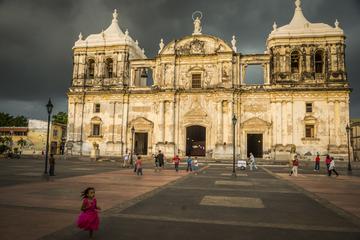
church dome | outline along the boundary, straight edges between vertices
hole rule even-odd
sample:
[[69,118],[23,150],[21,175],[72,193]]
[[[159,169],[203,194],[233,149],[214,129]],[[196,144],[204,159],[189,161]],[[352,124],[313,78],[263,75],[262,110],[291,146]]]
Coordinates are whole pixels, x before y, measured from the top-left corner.
[[330,25],[322,23],[312,23],[307,20],[303,14],[301,7],[301,0],[296,0],[295,3],[296,7],[293,18],[290,23],[284,26],[278,28],[275,22],[273,26],[273,31],[269,35],[268,40],[278,38],[301,37],[308,37],[329,36],[344,36],[344,31],[339,27],[339,23],[336,19],[335,27],[331,27]]
[[118,14],[116,8],[113,13],[113,18],[111,23],[109,27],[104,31],[104,29],[101,33],[89,35],[84,41],[80,32],[78,41],[76,41],[73,48],[84,47],[110,46],[119,45],[128,45],[133,46],[136,51],[144,58],[146,58],[143,52],[140,48],[137,41],[135,42],[130,36],[127,29],[124,34],[118,24]]

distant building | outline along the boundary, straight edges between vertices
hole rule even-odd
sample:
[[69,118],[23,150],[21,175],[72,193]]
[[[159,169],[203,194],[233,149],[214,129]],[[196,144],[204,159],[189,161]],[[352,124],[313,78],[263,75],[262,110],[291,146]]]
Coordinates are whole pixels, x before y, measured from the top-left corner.
[[[131,149],[144,156],[149,156],[159,150],[171,157],[175,154],[201,156],[212,158],[232,158],[234,144],[238,156],[245,159],[251,151],[257,158],[288,159],[294,151],[302,155],[329,154],[347,159],[347,139],[346,126],[349,122],[349,86],[345,62],[345,34],[337,20],[333,26],[322,23],[311,23],[303,15],[300,0],[296,0],[294,15],[289,24],[282,26],[273,25],[265,44],[265,52],[257,54],[244,54],[237,51],[235,35],[226,41],[217,37],[202,33],[201,16],[193,16],[193,33],[165,44],[161,38],[158,54],[153,58],[147,58],[137,42],[131,38],[128,31],[123,32],[118,23],[118,13],[114,11],[112,21],[108,28],[97,34],[92,34],[85,38],[80,34],[73,47],[73,70],[72,83],[68,93],[68,144],[73,154],[89,155],[95,146],[99,147],[100,155],[120,156]],[[254,64],[263,69],[263,84],[246,84],[247,70]],[[234,137],[232,120],[235,115],[237,119]]]
[[[29,119],[27,127],[0,127],[0,136],[7,136],[12,138],[11,148],[17,148],[22,151],[23,154],[41,154],[45,152],[46,146],[47,126],[47,122],[45,121],[33,119]],[[66,125],[58,123],[52,122],[50,128],[49,144],[50,144],[49,152],[56,154],[62,154],[66,140]],[[25,146],[21,148],[17,143],[17,142],[22,139],[26,142]]]

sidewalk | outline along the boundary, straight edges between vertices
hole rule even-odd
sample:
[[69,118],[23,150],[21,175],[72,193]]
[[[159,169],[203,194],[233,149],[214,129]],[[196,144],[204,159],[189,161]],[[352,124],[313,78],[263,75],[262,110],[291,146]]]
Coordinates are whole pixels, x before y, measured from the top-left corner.
[[333,176],[329,177],[324,174],[300,174],[296,177],[285,173],[276,173],[276,175],[284,179],[313,194],[320,199],[325,200],[334,205],[338,208],[345,210],[349,214],[353,215],[360,218],[360,178],[356,176],[347,176],[341,175],[338,177]]
[[155,172],[151,169],[144,169],[144,176],[136,176],[130,168],[121,170],[104,173],[59,179],[54,178],[47,182],[43,182],[24,184],[0,188],[0,210],[3,216],[0,220],[1,238],[3,240],[11,239],[26,240],[36,239],[61,229],[72,224],[75,226],[75,221],[80,211],[81,201],[80,196],[80,192],[87,187],[91,186],[95,187],[97,200],[103,212],[117,205],[126,203],[130,200],[152,191],[184,176],[188,174],[184,172],[176,173],[172,170],[164,170],[160,172]]

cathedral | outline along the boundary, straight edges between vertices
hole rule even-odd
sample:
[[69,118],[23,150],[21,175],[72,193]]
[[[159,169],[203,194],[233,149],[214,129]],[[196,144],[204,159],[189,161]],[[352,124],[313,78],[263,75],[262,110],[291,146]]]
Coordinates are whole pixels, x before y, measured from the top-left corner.
[[[235,36],[229,37],[229,42],[202,32],[202,13],[197,11],[193,15],[192,33],[167,43],[160,39],[158,54],[153,58],[147,58],[138,41],[134,41],[127,29],[124,33],[119,26],[118,13],[114,10],[110,27],[97,34],[92,34],[85,38],[80,34],[73,47],[73,73],[71,86],[68,91],[68,107],[67,148],[75,155],[90,155],[95,149],[100,156],[121,156],[130,151],[146,157],[160,150],[170,157],[177,153],[180,157],[188,155],[204,157],[208,159],[232,159],[234,149],[237,158],[246,158],[251,151],[257,158],[278,160],[287,159],[295,152],[301,155],[330,154],[340,157],[347,156],[347,145],[346,126],[349,122],[349,97],[350,89],[345,66],[345,36],[337,19],[333,26],[322,23],[311,23],[304,17],[300,0],[296,0],[294,14],[289,24],[280,27],[274,23],[266,41],[264,53],[244,54],[237,51]],[[249,84],[245,81],[248,69],[256,64],[263,69],[263,84]]]

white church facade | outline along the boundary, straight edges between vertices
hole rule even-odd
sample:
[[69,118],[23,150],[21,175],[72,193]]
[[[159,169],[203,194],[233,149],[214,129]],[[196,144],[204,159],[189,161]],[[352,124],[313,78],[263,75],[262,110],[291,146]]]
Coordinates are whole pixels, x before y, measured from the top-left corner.
[[[67,145],[73,154],[90,155],[94,147],[98,147],[100,156],[121,156],[132,149],[136,153],[147,157],[161,149],[168,157],[175,154],[201,156],[213,159],[232,158],[234,143],[236,155],[240,158],[246,158],[251,151],[258,158],[284,159],[292,152],[303,154],[329,153],[340,156],[347,156],[346,126],[349,122],[349,96],[350,90],[347,78],[345,62],[345,35],[338,22],[333,26],[321,23],[311,23],[303,15],[300,0],[296,0],[294,16],[289,24],[278,28],[275,22],[266,42],[266,52],[259,54],[243,54],[237,51],[235,36],[229,43],[214,36],[207,35],[202,32],[200,15],[194,17],[193,33],[165,44],[161,39],[158,55],[153,58],[147,58],[137,42],[130,37],[129,32],[120,30],[116,9],[110,27],[98,34],[92,34],[85,39],[80,35],[73,48],[73,69],[72,84],[68,92],[68,112]],[[263,68],[264,84],[245,84],[247,66],[259,65]],[[234,136],[233,117],[237,118]]]

